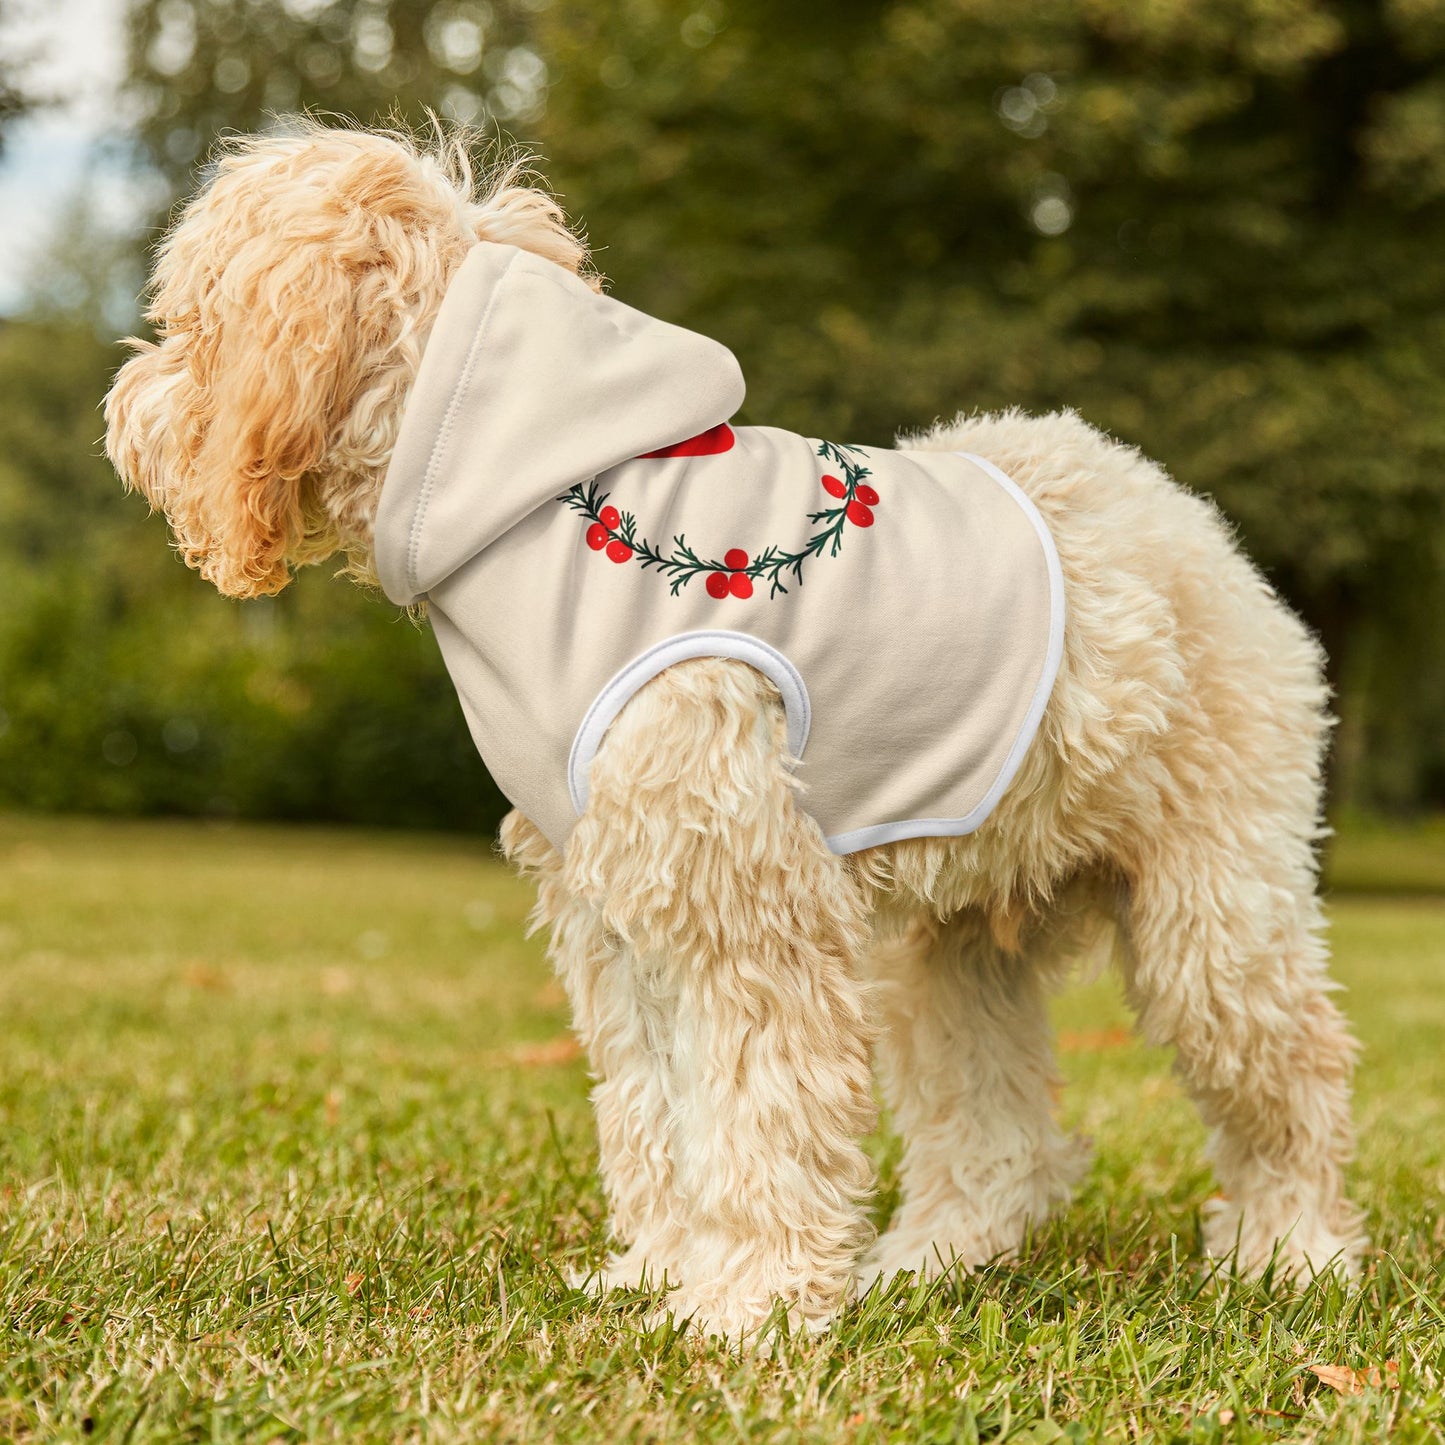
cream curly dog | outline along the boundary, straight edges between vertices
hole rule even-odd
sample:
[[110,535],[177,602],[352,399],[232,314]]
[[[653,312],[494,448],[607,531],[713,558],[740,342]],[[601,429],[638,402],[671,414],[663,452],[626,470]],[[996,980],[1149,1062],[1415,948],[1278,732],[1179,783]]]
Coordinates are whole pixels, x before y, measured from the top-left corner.
[[[821,1328],[864,1281],[1005,1257],[1071,1191],[1086,1157],[1053,1120],[1048,991],[1114,919],[1127,990],[1147,1040],[1175,1048],[1179,1072],[1212,1130],[1212,1160],[1225,1197],[1208,1217],[1206,1246],[1248,1270],[1353,1271],[1364,1242],[1341,1180],[1351,1148],[1349,1089],[1354,1047],[1332,999],[1316,882],[1326,698],[1318,646],[1238,551],[1217,512],[1141,456],[1066,413],[1034,418],[1012,412],[958,419],[905,443],[916,463],[967,452],[1008,479],[1055,547],[1066,618],[1053,686],[1005,788],[980,827],[833,850],[809,806],[815,790],[779,677],[739,655],[681,655],[634,687],[599,736],[582,779],[586,805],[565,838],[515,810],[502,829],[506,855],[538,879],[539,909],[594,1075],[601,1165],[618,1252],[594,1278],[603,1286],[666,1280],[674,1316],[733,1339],[758,1331],[780,1299],[796,1323]],[[150,312],[158,341],[137,343],[107,399],[108,452],[121,476],[167,516],[184,559],[229,596],[278,592],[298,566],[341,555],[355,577],[390,584],[377,543],[389,470],[412,445],[402,423],[447,293],[473,253],[531,285],[538,310],[615,306],[585,272],[586,253],[552,201],[511,172],[478,188],[456,142],[428,151],[396,136],[308,126],[231,144],[159,249]],[[564,505],[536,518],[538,533],[571,526],[566,575],[582,586],[657,584],[647,606],[668,595],[657,572],[634,565],[657,551],[583,487]],[[900,1210],[876,1241],[867,1220],[875,1054],[889,1110],[905,1141]],[[872,555],[903,492],[861,482],[862,464],[846,480],[823,473],[850,565]],[[764,613],[767,559],[740,551],[679,592]],[[485,610],[465,628],[435,598],[433,616],[455,676],[486,662]],[[973,625],[963,593],[956,612],[895,620],[900,639],[926,621],[936,639]],[[720,427],[739,464],[788,434]],[[527,305],[514,301],[509,322],[521,351],[531,344]],[[845,572],[820,553],[801,595]],[[549,456],[570,443],[566,425],[534,440]],[[687,335],[640,317],[647,338]],[[485,363],[506,377],[508,354]]]

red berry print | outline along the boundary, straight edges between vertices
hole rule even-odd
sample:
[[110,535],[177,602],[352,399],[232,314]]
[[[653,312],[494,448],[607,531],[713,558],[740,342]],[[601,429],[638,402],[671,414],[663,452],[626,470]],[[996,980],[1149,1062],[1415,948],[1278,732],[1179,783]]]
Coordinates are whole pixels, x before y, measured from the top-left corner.
[[[678,532],[669,548],[649,538],[634,516],[610,504],[597,479],[575,485],[555,500],[586,517],[584,539],[588,548],[602,553],[616,565],[639,562],[643,571],[663,579],[673,597],[679,597],[690,584],[700,584],[713,601],[754,599],[759,584],[766,584],[769,602],[802,581],[804,566],[814,559],[837,556],[849,527],[872,528],[880,495],[865,479],[871,476],[866,449],[822,441],[816,445],[816,456],[838,469],[818,476],[821,487],[839,505],[808,513],[811,535],[761,547],[755,558],[742,547],[729,547],[719,560],[704,560]],[[652,457],[707,457],[730,451],[738,440],[729,426],[723,425],[645,456]]]

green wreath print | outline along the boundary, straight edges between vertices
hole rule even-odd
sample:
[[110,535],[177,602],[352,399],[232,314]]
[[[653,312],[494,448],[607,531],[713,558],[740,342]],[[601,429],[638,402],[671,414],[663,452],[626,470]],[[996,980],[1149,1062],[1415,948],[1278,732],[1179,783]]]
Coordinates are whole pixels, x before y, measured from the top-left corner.
[[[619,566],[634,562],[667,578],[671,595],[678,596],[695,578],[704,577],[707,594],[715,600],[753,597],[755,582],[767,581],[770,599],[789,591],[785,578],[801,586],[806,565],[815,558],[838,556],[848,527],[871,528],[880,494],[866,481],[872,471],[855,458],[862,455],[861,448],[824,441],[818,445],[816,455],[843,474],[824,471],[819,483],[835,504],[809,514],[809,521],[819,527],[799,550],[791,551],[771,543],[754,558],[737,546],[726,551],[721,561],[700,557],[679,533],[666,551],[639,534],[636,516],[611,505],[595,479],[575,485],[555,499],[581,514],[589,523],[585,533],[585,544]],[[689,455],[680,448],[650,455]]]

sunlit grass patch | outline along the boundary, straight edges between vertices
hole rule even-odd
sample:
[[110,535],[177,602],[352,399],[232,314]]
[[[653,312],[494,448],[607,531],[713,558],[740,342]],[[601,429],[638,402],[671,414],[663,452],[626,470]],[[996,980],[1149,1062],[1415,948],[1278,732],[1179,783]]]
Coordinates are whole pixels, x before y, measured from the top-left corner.
[[[593,1301],[567,1282],[604,1244],[585,1071],[566,1043],[566,1008],[534,941],[521,936],[530,895],[479,842],[310,831],[0,819],[0,1439],[848,1440],[1438,1440],[1445,1410],[1441,1200],[1445,1185],[1445,902],[1341,898],[1331,907],[1345,1004],[1365,1045],[1359,1080],[1360,1155],[1353,1179],[1377,1245],[1362,1288],[1273,1289],[1218,1280],[1198,1257],[1198,1208],[1213,1186],[1202,1158],[1203,1132],[1161,1054],[1133,1043],[1117,989],[1107,981],[1071,992],[1058,1005],[1066,1117],[1095,1138],[1096,1164],[1074,1205],[1035,1234],[1018,1265],[866,1297],[824,1339],[778,1342],[772,1359],[745,1358],[644,1323],[645,1296]],[[885,1204],[895,1150],[880,1140]]]

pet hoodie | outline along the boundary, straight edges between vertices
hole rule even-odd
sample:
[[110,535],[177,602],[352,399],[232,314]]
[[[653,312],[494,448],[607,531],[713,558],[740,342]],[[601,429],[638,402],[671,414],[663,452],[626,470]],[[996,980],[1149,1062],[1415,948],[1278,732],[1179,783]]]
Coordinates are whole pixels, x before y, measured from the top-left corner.
[[992,463],[962,454],[840,445],[772,428],[728,425],[745,398],[739,363],[724,346],[597,294],[561,267],[510,246],[481,242],[469,254],[449,286],[408,399],[375,520],[375,557],[382,588],[398,606],[423,600],[478,748],[500,790],[561,850],[587,801],[590,766],[613,720],[636,690],[672,663],[705,656],[743,660],[775,683],[786,711],[788,746],[800,765],[801,801],[838,854],[908,837],[967,834],[981,824],[1006,788],[1036,731],[1056,674],[1064,641],[1062,579],[1053,543],[1036,509]]

